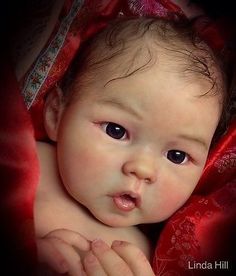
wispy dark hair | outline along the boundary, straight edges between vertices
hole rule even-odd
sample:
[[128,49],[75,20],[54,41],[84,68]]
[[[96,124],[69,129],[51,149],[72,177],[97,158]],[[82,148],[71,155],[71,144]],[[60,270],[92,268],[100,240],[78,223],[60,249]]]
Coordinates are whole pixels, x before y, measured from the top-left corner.
[[[194,31],[189,21],[184,21],[174,22],[169,20],[149,17],[142,17],[138,18],[119,18],[113,21],[104,29],[83,45],[67,73],[61,84],[62,88],[65,92],[65,98],[71,98],[70,93],[79,95],[79,91],[95,80],[99,72],[104,70],[104,66],[110,66],[108,70],[112,70],[114,76],[105,85],[114,80],[128,77],[136,73],[149,68],[158,60],[158,50],[164,50],[178,65],[176,69],[182,77],[204,78],[211,83],[211,88],[202,95],[198,96],[213,95],[219,94],[222,99],[222,116],[225,117],[224,115],[228,100],[227,87],[227,81],[224,68],[224,64],[221,58],[210,49],[207,45]],[[144,51],[146,59],[141,64],[137,61]],[[126,56],[122,60],[123,64],[119,64],[119,57]]]

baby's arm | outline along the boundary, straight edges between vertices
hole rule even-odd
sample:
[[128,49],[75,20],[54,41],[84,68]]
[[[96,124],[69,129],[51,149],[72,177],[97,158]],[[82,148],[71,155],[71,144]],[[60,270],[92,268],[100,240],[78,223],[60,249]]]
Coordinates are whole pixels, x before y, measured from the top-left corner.
[[49,233],[43,237],[36,240],[37,244],[38,254],[39,268],[38,275],[44,275],[45,269],[51,271],[56,271],[59,275],[66,273],[71,276],[82,276],[82,269],[81,260],[86,252],[90,249],[90,242],[80,234],[70,230],[64,229],[58,229]]

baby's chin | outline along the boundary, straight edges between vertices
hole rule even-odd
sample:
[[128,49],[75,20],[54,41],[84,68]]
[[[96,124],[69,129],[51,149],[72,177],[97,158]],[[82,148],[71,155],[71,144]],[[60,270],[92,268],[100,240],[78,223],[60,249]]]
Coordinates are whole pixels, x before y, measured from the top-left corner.
[[138,222],[134,221],[129,218],[117,215],[116,214],[114,215],[101,216],[98,214],[93,213],[94,218],[101,223],[107,226],[116,228],[129,227],[135,226],[139,224],[141,224],[144,222]]

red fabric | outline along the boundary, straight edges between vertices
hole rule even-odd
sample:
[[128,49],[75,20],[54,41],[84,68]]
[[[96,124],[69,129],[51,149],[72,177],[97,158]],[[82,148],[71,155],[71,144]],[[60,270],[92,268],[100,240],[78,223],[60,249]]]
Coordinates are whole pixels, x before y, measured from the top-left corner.
[[[1,229],[1,255],[1,272],[6,264],[7,275],[27,275],[33,271],[36,258],[36,249],[34,239],[33,206],[36,187],[38,180],[39,172],[38,161],[36,155],[35,140],[33,134],[33,130],[29,114],[26,109],[22,99],[18,85],[12,70],[9,66],[9,59],[6,63],[2,57],[1,62],[2,64],[0,72],[0,125],[1,129],[0,136],[0,175],[1,191],[0,195]],[[18,274],[11,274],[10,271],[18,272]]]
[[158,0],[160,1],[152,0],[127,0],[129,1],[124,1],[123,10],[123,12],[127,15],[149,16],[155,16],[163,18],[167,18],[175,20],[182,17],[185,18],[185,16],[180,8],[169,0]]
[[[236,155],[235,134],[236,124],[234,120],[228,132],[218,143],[211,153],[203,175],[194,194],[185,205],[167,221],[158,241],[153,260],[153,267],[157,275],[200,275],[200,271],[185,270],[187,260],[194,260],[199,261],[215,259],[233,259],[234,255],[231,251],[236,247],[232,245],[235,226],[235,209]],[[11,69],[4,65],[4,71],[1,75],[1,99],[0,103],[1,121],[0,147],[1,199],[1,205],[3,237],[8,236],[6,249],[13,247],[18,249],[14,252],[22,268],[28,267],[28,274],[30,275],[30,263],[35,263],[35,251],[33,221],[33,205],[35,190],[38,180],[39,170],[36,156],[34,135],[29,116],[19,95],[19,89]],[[42,124],[42,110],[45,96],[55,84],[63,75],[80,46],[82,42],[105,26],[106,22],[117,15],[119,10],[128,15],[154,15],[176,19],[184,16],[180,8],[167,0],[108,0],[98,1],[86,0],[83,6],[72,6],[79,1],[66,0],[58,22],[47,44],[40,54],[39,59],[35,62],[21,82],[22,92],[31,113],[36,139],[46,138]],[[208,24],[207,28],[198,25],[197,29],[215,49],[221,48],[224,44],[220,34],[213,24]],[[224,246],[225,236],[230,246]],[[58,39],[54,39],[58,34],[62,36]],[[46,71],[45,78],[41,77]],[[14,275],[27,275],[26,273]]]
[[232,28],[227,21],[228,20],[223,20],[213,21],[206,17],[206,16],[202,16],[196,20],[195,25],[195,29],[198,34],[215,52],[219,52],[220,51],[224,48],[226,41],[230,41],[231,37],[233,31]]
[[216,191],[221,188],[224,184],[229,182],[232,180],[236,180],[236,145],[236,118],[231,123],[229,128],[226,133],[222,136],[220,140],[214,147],[211,151],[206,165],[202,176],[195,190],[195,193],[203,195],[207,195]]

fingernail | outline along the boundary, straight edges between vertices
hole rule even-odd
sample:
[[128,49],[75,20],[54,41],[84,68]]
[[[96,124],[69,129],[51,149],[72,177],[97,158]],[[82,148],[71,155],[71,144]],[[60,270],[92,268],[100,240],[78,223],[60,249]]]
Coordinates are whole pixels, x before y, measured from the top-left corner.
[[87,256],[86,254],[85,260],[84,258],[85,262],[90,263],[95,263],[96,262],[96,258],[90,251]]
[[105,243],[100,239],[96,239],[92,241],[92,245],[95,247],[100,247]]
[[113,240],[112,246],[119,246],[124,245],[124,241],[116,240],[114,242]]

